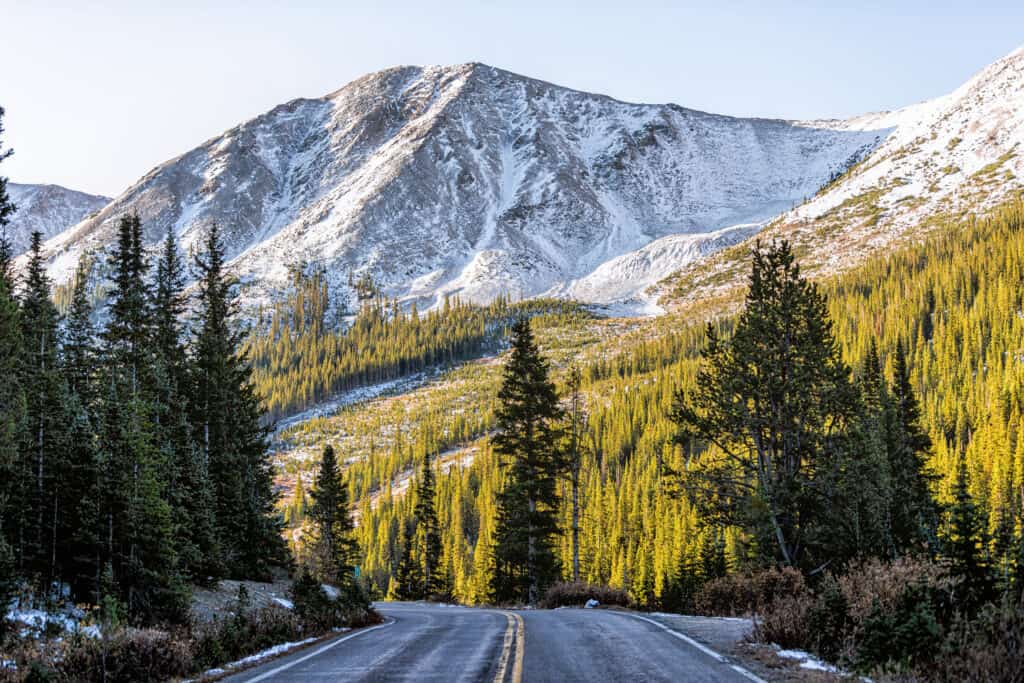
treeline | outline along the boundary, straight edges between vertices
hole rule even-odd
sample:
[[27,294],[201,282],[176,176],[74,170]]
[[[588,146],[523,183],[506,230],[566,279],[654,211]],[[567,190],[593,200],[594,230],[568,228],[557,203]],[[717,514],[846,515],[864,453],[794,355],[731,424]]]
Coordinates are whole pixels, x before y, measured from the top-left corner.
[[[171,232],[152,267],[142,245],[142,227],[137,216],[123,216],[118,226],[118,240],[107,265],[113,278],[103,325],[94,327],[88,260],[78,268],[66,317],[62,319],[52,301],[39,232],[34,235],[23,276],[16,281],[6,241],[0,242],[0,474],[0,604],[8,604],[13,590],[29,586],[40,601],[65,597],[98,607],[104,623],[181,622],[187,620],[190,584],[207,584],[223,577],[253,578],[266,575],[271,565],[287,563],[286,548],[281,538],[261,410],[238,333],[232,329],[232,282],[224,270],[224,247],[216,226],[211,228],[193,265],[199,284],[188,337],[183,330],[185,266]],[[5,220],[13,209],[0,185],[0,215]]]
[[514,304],[502,296],[484,307],[446,297],[442,306],[421,315],[414,303],[408,314],[402,312],[397,301],[385,300],[370,280],[364,277],[353,285],[360,293],[360,306],[350,326],[332,324],[326,319],[332,306],[327,284],[321,271],[306,274],[295,271],[289,298],[271,308],[269,322],[256,325],[247,341],[246,350],[253,363],[256,386],[263,398],[271,420],[307,409],[340,392],[401,377],[496,350],[518,310],[527,312],[572,307],[567,302],[533,301]]

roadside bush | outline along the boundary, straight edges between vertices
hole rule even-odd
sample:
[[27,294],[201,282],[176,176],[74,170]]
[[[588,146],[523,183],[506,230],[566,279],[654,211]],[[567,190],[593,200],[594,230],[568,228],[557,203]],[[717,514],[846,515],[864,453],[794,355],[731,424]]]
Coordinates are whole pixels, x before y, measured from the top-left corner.
[[122,630],[105,639],[99,639],[77,636],[64,643],[54,660],[56,664],[51,676],[45,676],[39,669],[40,680],[105,681],[111,683],[160,680],[188,675],[195,667],[190,641],[182,631],[173,633],[152,629],[132,629]]
[[595,599],[602,605],[611,605],[625,607],[631,606],[633,602],[625,590],[580,582],[561,582],[552,585],[547,591],[540,605],[545,608],[552,608],[564,606],[584,606],[589,599]]
[[879,600],[862,625],[860,635],[855,645],[856,651],[854,661],[858,669],[866,672],[878,667],[905,671],[924,661],[932,661],[942,641],[942,628],[936,614],[934,589],[922,583],[916,583],[906,588],[893,605],[883,606]]
[[801,572],[792,568],[766,570],[761,572],[730,575],[709,581],[699,590],[696,599],[696,606],[698,613],[713,616],[743,616],[756,613],[762,614],[779,599],[795,599],[809,596],[809,590]]
[[914,558],[904,558],[889,562],[873,559],[852,565],[845,574],[838,579],[843,594],[847,601],[850,618],[854,627],[864,624],[870,615],[879,607],[884,611],[894,609],[902,598],[907,587],[916,584],[927,586],[943,593],[950,593],[954,583],[943,566],[931,561]]
[[355,584],[342,588],[324,587],[310,572],[304,572],[293,584],[290,594],[295,610],[296,615],[306,629],[321,632],[343,626],[360,626],[380,622],[380,616],[371,609],[369,599],[360,586]]
[[807,614],[807,628],[811,651],[827,661],[836,661],[840,659],[849,636],[851,624],[848,601],[838,581],[830,574],[826,574],[818,587],[816,597]]
[[933,662],[926,661],[916,669],[916,677],[923,681],[962,681],[974,683],[1007,683],[1024,681],[1024,598],[1015,604],[1011,602],[999,606],[991,605],[983,609],[976,619],[959,618],[949,630],[942,647],[941,655]]
[[276,607],[269,607],[249,612],[239,612],[227,618],[194,625],[191,636],[191,647],[198,669],[205,669],[242,658],[278,644],[302,639],[307,632],[298,617],[290,611]]

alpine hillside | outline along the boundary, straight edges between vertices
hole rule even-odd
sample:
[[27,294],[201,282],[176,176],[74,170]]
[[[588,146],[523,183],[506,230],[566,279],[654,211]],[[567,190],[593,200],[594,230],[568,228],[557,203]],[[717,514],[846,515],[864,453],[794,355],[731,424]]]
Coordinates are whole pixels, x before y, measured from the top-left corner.
[[[104,209],[48,243],[52,275],[59,281],[70,276],[81,252],[110,246],[118,218],[128,212],[138,212],[150,246],[173,230],[187,249],[196,243],[212,221],[221,224],[231,265],[244,284],[247,304],[268,300],[287,280],[288,268],[305,263],[324,267],[333,287],[343,286],[351,274],[371,276],[389,296],[430,305],[449,292],[467,300],[487,301],[504,292],[516,298],[551,292],[602,302],[626,300],[695,257],[748,235],[751,228],[800,203],[884,142],[893,125],[883,120],[876,126],[732,118],[666,105],[631,104],[560,87],[473,62],[449,67],[401,67],[370,74],[323,98],[294,100],[240,125],[151,171]],[[743,223],[749,227],[717,232]]]
[[[764,238],[783,237],[797,246],[804,268],[812,273],[827,274],[849,269],[880,249],[890,249],[899,242],[919,240],[944,219],[987,210],[1019,194],[1024,185],[1024,46],[986,67],[958,89],[947,95],[889,113],[869,114],[833,125],[844,131],[886,129],[894,131],[871,154],[807,202],[779,216],[763,233]],[[712,292],[733,288],[743,280],[747,247],[725,250],[712,260],[689,264],[678,276],[669,280],[661,291],[675,293],[667,299],[703,300]]]
[[8,183],[7,188],[11,199],[18,208],[6,230],[15,256],[28,250],[31,233],[39,231],[47,240],[95,213],[111,200],[107,197],[93,195],[50,184],[26,184]]

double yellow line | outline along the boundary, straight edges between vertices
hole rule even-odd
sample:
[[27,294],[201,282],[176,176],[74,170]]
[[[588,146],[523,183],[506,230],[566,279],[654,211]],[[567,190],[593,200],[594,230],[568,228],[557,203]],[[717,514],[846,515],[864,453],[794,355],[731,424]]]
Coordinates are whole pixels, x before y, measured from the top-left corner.
[[[505,683],[509,670],[509,663],[512,662],[511,675],[511,683],[522,683],[523,661],[525,650],[525,628],[523,619],[519,614],[508,612],[502,612],[508,620],[508,625],[504,637],[502,652],[494,679],[494,683]],[[515,653],[513,658],[513,648]]]

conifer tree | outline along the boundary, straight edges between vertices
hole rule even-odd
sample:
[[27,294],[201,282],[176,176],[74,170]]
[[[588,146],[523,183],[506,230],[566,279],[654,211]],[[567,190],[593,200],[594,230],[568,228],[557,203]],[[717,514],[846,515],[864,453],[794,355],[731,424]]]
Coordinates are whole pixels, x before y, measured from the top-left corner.
[[891,503],[892,539],[897,556],[935,547],[935,536],[938,516],[930,488],[933,477],[927,470],[926,457],[931,447],[931,440],[920,423],[920,408],[910,380],[910,373],[903,344],[900,340],[896,348],[893,370],[892,407],[887,442],[893,494]]
[[[19,460],[19,448],[24,440],[25,401],[20,372],[22,353],[21,327],[18,308],[13,292],[13,283],[10,271],[10,246],[6,237],[6,227],[15,209],[7,195],[7,178],[0,175],[0,605],[8,605],[13,593],[16,566],[15,549],[15,485]],[[0,163],[12,153],[0,145]],[[0,107],[0,136],[3,132],[3,109]],[[3,636],[4,619],[0,619],[0,640]]]
[[559,422],[563,416],[554,385],[548,377],[548,365],[541,355],[534,340],[528,319],[522,317],[513,325],[511,354],[503,369],[503,382],[498,394],[499,404],[496,410],[498,432],[493,441],[495,453],[502,457],[508,469],[506,488],[499,494],[495,540],[493,592],[496,601],[520,600],[529,604],[536,604],[543,592],[559,575],[559,563],[554,551],[554,540],[559,531],[557,523],[557,479],[565,472],[565,464],[559,446]]
[[206,582],[224,575],[223,560],[214,517],[213,492],[206,465],[195,442],[188,407],[188,396],[191,382],[190,367],[183,341],[181,321],[185,306],[183,293],[184,270],[173,230],[169,229],[158,258],[153,287],[153,346],[155,354],[154,379],[156,411],[159,437],[164,460],[168,463],[168,499],[175,522],[175,534],[182,571],[194,581]]
[[415,537],[415,526],[410,520],[402,524],[402,540],[399,560],[396,567],[394,576],[396,584],[395,597],[400,600],[415,600],[423,597],[422,590],[423,583],[421,566],[417,563],[414,555]]
[[986,553],[987,542],[983,514],[969,492],[969,477],[965,460],[961,458],[957,468],[957,474],[953,490],[953,501],[948,512],[948,527],[945,552],[951,566],[951,572],[960,582],[958,587],[961,593],[956,602],[970,613],[993,597],[994,582],[990,563]]
[[[8,179],[4,176],[0,176],[0,280],[4,280],[8,292],[13,293],[14,285],[11,269],[13,256],[12,249],[6,230],[17,208],[11,200],[7,190]],[[3,148],[2,143],[4,109],[0,106],[0,163],[13,155],[13,150]]]
[[95,437],[97,425],[97,353],[88,288],[92,264],[86,256],[80,260],[74,277],[72,295],[64,331],[64,343],[61,350],[61,370],[67,390],[68,439],[67,454],[67,470],[61,475],[67,502],[61,534],[68,559],[64,571],[74,596],[93,597],[102,571],[96,551],[99,546],[99,529],[101,516],[100,495],[100,465]]
[[789,245],[785,242],[753,249],[753,264],[745,308],[737,321],[731,340],[723,342],[712,325],[708,325],[702,366],[692,391],[678,393],[672,417],[680,429],[677,438],[695,462],[682,481],[709,518],[717,518],[751,532],[769,558],[791,567],[829,560],[820,546],[827,536],[822,517],[830,491],[825,478],[833,472],[840,437],[857,414],[857,397],[837,348],[823,298],[816,286],[802,276]]
[[22,560],[29,575],[38,577],[46,587],[58,578],[58,521],[65,512],[61,487],[66,461],[66,417],[62,381],[58,361],[58,335],[59,315],[51,299],[50,280],[46,273],[42,251],[42,234],[37,231],[32,234],[26,275],[21,298],[21,321],[23,345],[22,381],[25,388],[27,439],[22,450],[21,495],[20,505],[24,506],[25,542],[22,548]]
[[311,493],[311,502],[308,515],[314,526],[314,543],[317,554],[321,579],[341,587],[350,588],[354,586],[354,565],[356,548],[352,533],[354,527],[349,509],[347,488],[342,481],[333,447],[329,444],[324,447],[314,487]]
[[827,523],[825,531],[832,535],[833,570],[839,569],[844,562],[855,558],[884,554],[892,556],[894,552],[891,530],[891,479],[885,431],[890,420],[890,401],[876,343],[871,342],[861,368],[857,383],[862,412],[853,424],[836,479],[836,494],[826,509]]
[[273,487],[273,471],[267,451],[268,427],[262,424],[260,403],[251,379],[251,368],[241,351],[241,335],[230,326],[234,310],[231,278],[225,270],[225,249],[217,225],[212,225],[206,238],[203,251],[194,261],[198,272],[198,316],[192,354],[195,368],[192,397],[192,423],[203,464],[209,473],[215,500],[215,518],[229,574],[246,577],[266,575],[271,565],[285,562],[286,547],[280,533],[281,521],[274,508],[276,499]]
[[[102,374],[100,459],[102,463],[101,488],[103,507],[100,536],[107,542],[100,564],[110,563],[112,575],[107,583],[114,586],[133,621],[182,620],[187,596],[175,551],[172,511],[167,500],[163,474],[168,466],[155,428],[154,357],[151,342],[152,319],[140,220],[135,215],[122,217],[118,227],[118,242],[113,255],[114,286],[107,324],[102,334],[104,362]],[[100,594],[100,603],[108,597]]]
[[581,371],[578,365],[574,364],[569,368],[568,379],[569,400],[567,440],[567,462],[570,478],[571,500],[571,534],[572,574],[574,583],[580,581],[579,539],[580,533],[580,502],[579,498],[580,476],[583,462],[582,451],[582,437],[586,428],[586,416],[583,410],[583,403],[580,390],[582,381]]
[[441,542],[438,518],[435,506],[435,493],[434,474],[431,467],[431,459],[429,454],[424,457],[416,487],[416,503],[414,509],[414,516],[416,527],[416,537],[419,554],[422,562],[422,597],[429,599],[439,593],[442,581],[442,573],[440,565],[441,555]]

